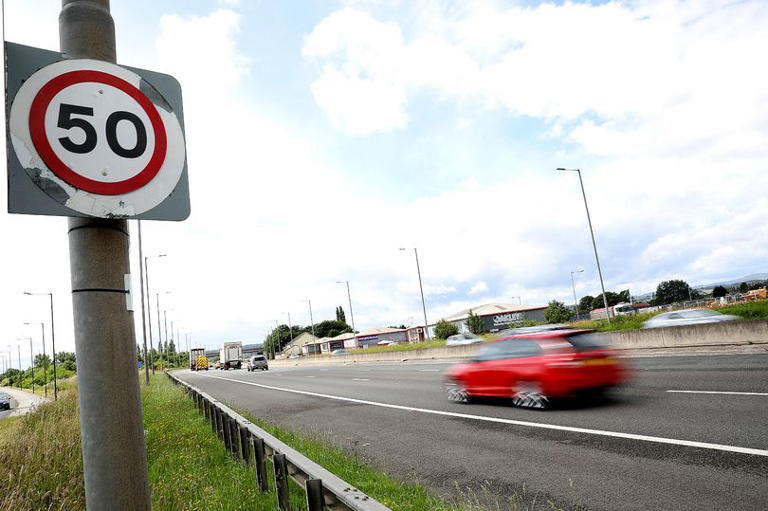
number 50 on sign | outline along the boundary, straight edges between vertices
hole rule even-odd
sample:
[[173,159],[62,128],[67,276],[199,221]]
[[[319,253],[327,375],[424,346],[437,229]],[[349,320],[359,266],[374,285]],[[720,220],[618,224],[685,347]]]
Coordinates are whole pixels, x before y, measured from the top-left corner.
[[[178,193],[186,193],[186,159],[183,129],[179,113],[157,88],[136,72],[102,61],[78,59],[56,61],[40,68],[23,80],[10,104],[9,129],[15,160],[9,155],[9,172],[13,171],[12,164],[17,163],[32,183],[50,199],[72,212],[69,216],[90,216],[118,218],[184,219],[189,213],[187,197],[185,207],[175,208],[175,218],[167,218],[168,203],[179,202]],[[9,206],[14,203],[9,192]],[[178,190],[181,182],[185,189]]]

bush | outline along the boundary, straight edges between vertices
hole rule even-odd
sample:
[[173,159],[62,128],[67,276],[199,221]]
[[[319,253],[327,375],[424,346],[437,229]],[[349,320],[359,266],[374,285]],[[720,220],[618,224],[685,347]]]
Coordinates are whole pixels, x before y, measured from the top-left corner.
[[560,323],[568,321],[573,314],[563,303],[556,300],[549,301],[549,303],[547,308],[543,314],[548,323]]
[[486,332],[482,319],[477,315],[473,313],[470,308],[469,314],[467,320],[467,326],[470,332],[477,335],[481,334]]
[[458,328],[453,324],[442,319],[436,323],[434,330],[434,334],[436,338],[441,339],[446,339],[451,336],[458,334]]
[[741,317],[750,319],[763,318],[768,318],[768,301],[745,303],[719,307],[713,310],[726,314],[736,315]]

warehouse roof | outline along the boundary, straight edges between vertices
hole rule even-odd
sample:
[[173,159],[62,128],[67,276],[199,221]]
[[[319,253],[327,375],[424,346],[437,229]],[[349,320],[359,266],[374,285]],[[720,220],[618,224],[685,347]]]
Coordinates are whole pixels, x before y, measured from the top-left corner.
[[463,310],[452,315],[444,318],[447,321],[458,321],[467,319],[470,310],[475,314],[479,316],[485,316],[509,313],[514,313],[535,310],[539,310],[546,309],[546,306],[526,305],[519,305],[495,303],[491,303],[473,307],[468,309]]

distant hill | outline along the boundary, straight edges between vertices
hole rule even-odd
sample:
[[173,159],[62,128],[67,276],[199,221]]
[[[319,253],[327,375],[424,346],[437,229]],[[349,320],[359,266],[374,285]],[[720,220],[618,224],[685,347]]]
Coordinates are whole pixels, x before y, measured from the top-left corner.
[[[768,273],[755,273],[739,278],[725,281],[721,281],[704,284],[693,285],[692,288],[701,290],[704,289],[711,289],[717,286],[732,286],[737,285],[743,282],[749,283],[768,280]],[[633,295],[633,300],[638,301],[645,301],[650,299],[655,292],[655,290],[639,295]]]

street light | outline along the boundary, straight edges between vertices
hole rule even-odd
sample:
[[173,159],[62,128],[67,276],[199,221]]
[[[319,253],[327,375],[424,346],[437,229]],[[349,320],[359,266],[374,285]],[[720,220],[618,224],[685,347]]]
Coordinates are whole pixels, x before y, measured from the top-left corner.
[[[425,334],[428,341],[430,339],[429,335],[427,315],[421,277],[417,250],[414,246],[414,251],[417,269],[420,290],[423,309],[424,319],[424,326]],[[407,248],[400,248],[399,251],[405,251]]]
[[581,269],[574,271],[570,271],[570,274],[572,282],[573,298],[574,298],[575,312],[578,320],[579,312],[578,307],[578,303],[575,290],[574,275],[576,273],[583,273],[585,269]]
[[[159,344],[159,349],[161,368],[161,372],[163,369],[163,363],[162,332],[161,325],[160,312],[159,297],[160,293],[156,292],[157,321]],[[168,342],[167,333],[167,321],[166,324],[166,343]],[[167,291],[162,294],[170,294],[170,291]]]
[[309,306],[310,318],[311,324],[311,328],[313,337],[315,337],[315,333],[313,317],[312,313],[311,300],[307,298],[306,302],[308,302]]
[[[144,264],[146,276],[147,305],[147,323],[149,327],[150,350],[154,351],[152,340],[151,304],[150,303],[151,297],[149,281],[149,270],[148,263],[149,259],[156,258],[166,257],[166,254],[161,254],[157,255],[144,257]],[[151,351],[149,354],[152,369],[153,376],[155,372],[154,367],[154,360]],[[160,335],[160,331],[158,326],[158,335]]]
[[[44,394],[47,398],[47,358],[45,350],[44,322],[39,322],[41,326],[42,340],[43,353],[44,361],[45,365],[43,373],[44,385]],[[34,325],[39,323],[37,322],[25,322],[23,324],[29,326]],[[54,371],[54,381],[56,375]]]
[[56,359],[55,338],[54,315],[53,296],[52,292],[46,293],[40,293],[24,292],[25,295],[32,296],[41,296],[48,295],[50,300],[51,322],[51,333],[52,341],[53,357],[54,379],[54,391],[55,401],[57,401],[57,376]]
[[292,329],[290,314],[290,312],[286,312],[288,319],[289,332],[290,340],[291,344],[293,342]]
[[596,244],[586,197],[580,169],[575,169],[557,168],[558,171],[568,171],[577,172],[579,179],[589,226],[594,252],[599,276],[602,292],[603,300],[606,312],[606,317],[609,324],[610,324],[610,312],[608,308],[607,297],[606,299],[604,284]]
[[349,306],[352,325],[353,335],[356,331],[355,328],[353,311],[352,310],[351,296],[350,292],[349,281],[336,281],[337,284],[346,284],[348,295]]
[[30,367],[32,374],[32,381],[31,385],[33,394],[34,392],[34,362],[33,347],[32,338],[31,336],[29,337],[21,337],[16,339],[19,340],[28,340],[30,345]]

